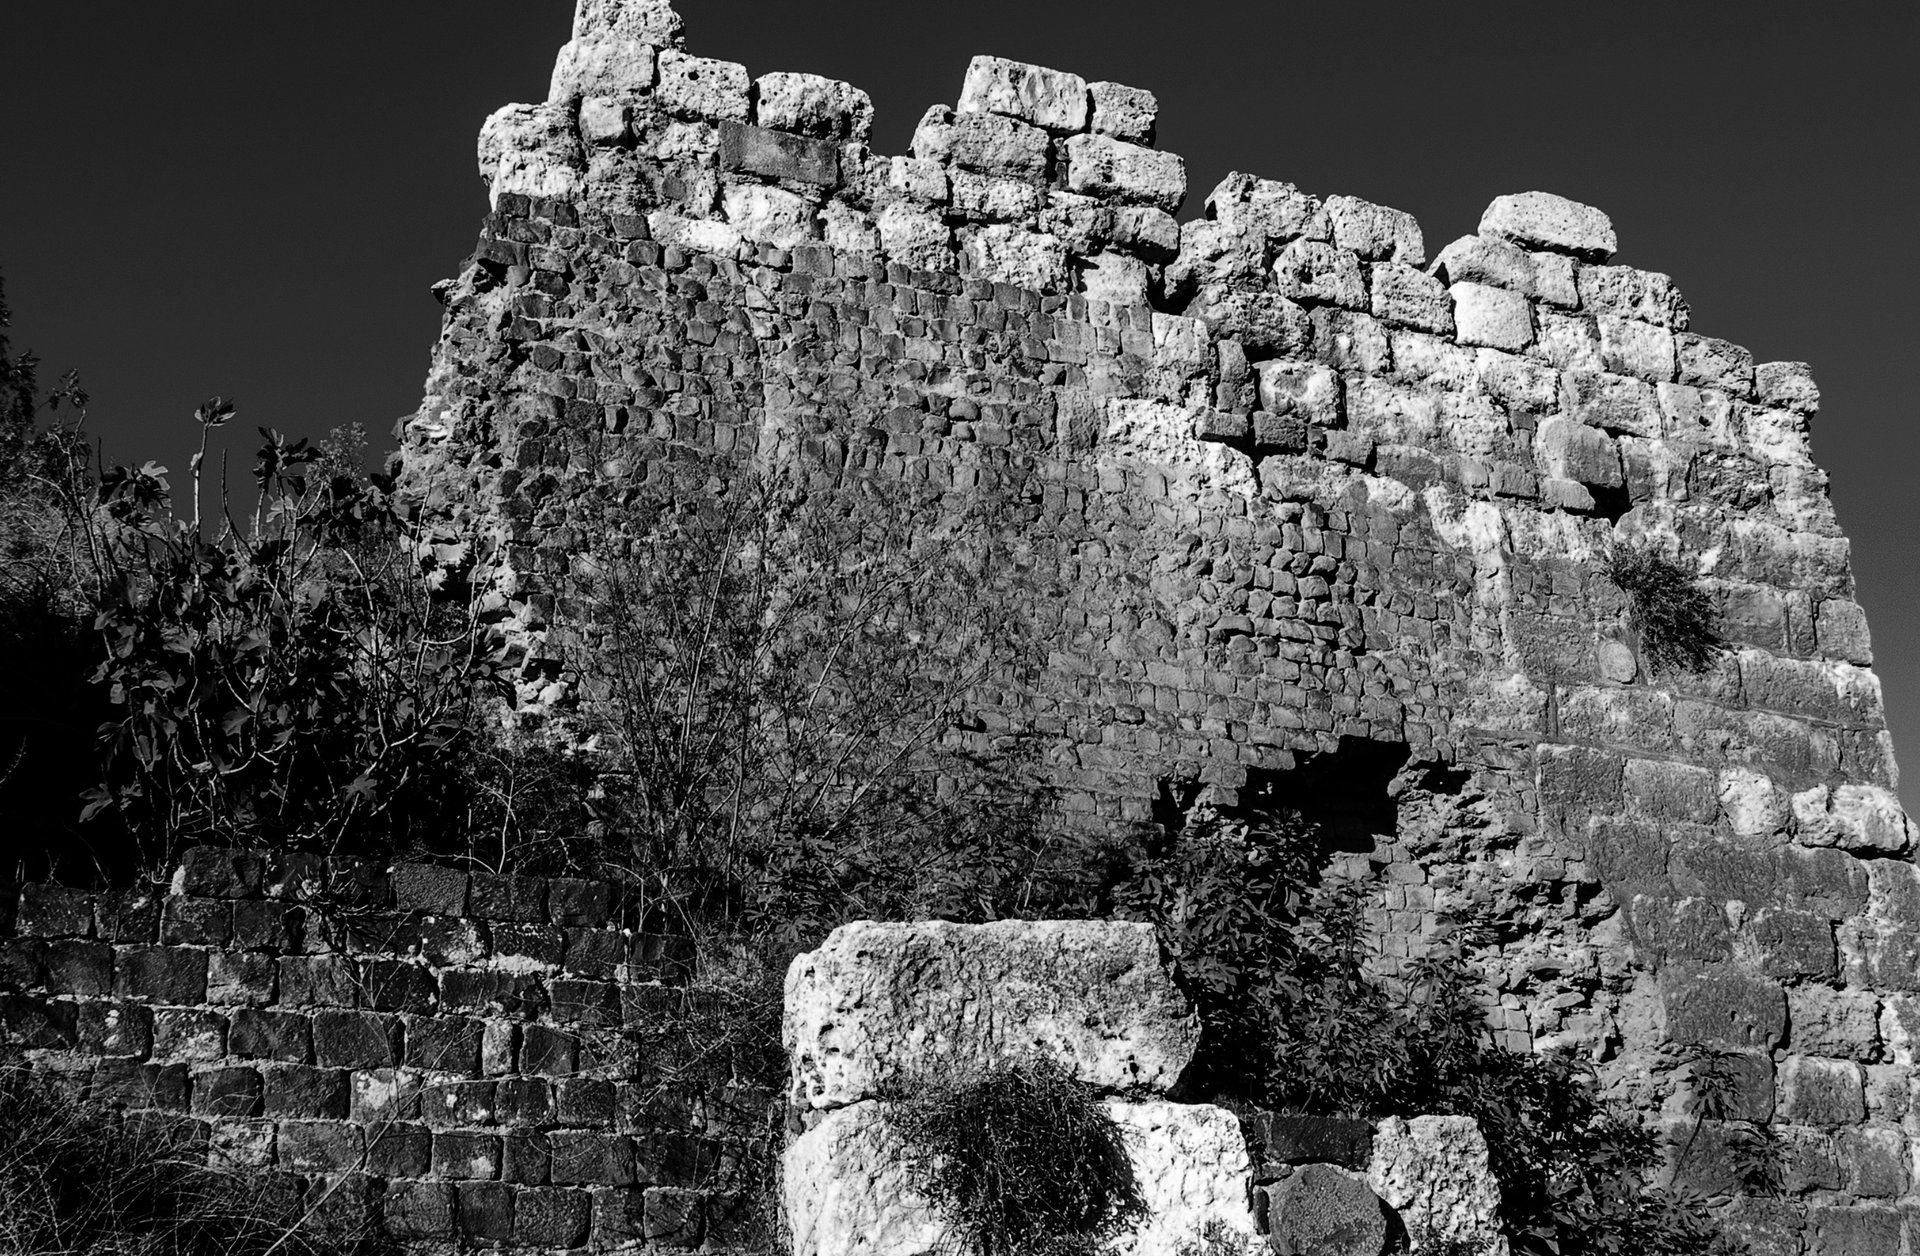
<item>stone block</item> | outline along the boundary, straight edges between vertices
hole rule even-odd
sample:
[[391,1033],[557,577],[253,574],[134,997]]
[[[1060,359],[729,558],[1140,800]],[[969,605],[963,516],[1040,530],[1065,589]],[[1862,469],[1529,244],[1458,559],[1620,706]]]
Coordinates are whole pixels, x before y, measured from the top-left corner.
[[848,83],[806,73],[776,72],[763,75],[754,83],[754,120],[759,126],[831,140],[864,142],[870,137],[875,110],[867,93]]
[[435,1010],[438,1003],[438,991],[433,972],[422,965],[403,960],[367,959],[359,963],[361,987],[365,1004],[377,1011],[426,1013]]
[[1292,301],[1265,293],[1222,292],[1202,294],[1188,310],[1197,317],[1204,319],[1216,336],[1239,340],[1250,355],[1295,355],[1307,352],[1313,339],[1313,324],[1307,311]]
[[1719,819],[1718,780],[1713,772],[1704,768],[1664,760],[1632,759],[1625,763],[1623,782],[1624,795],[1630,809],[1636,814],[1652,821],[1710,824]]
[[1902,1214],[1892,1207],[1811,1205],[1807,1212],[1807,1239],[1806,1256],[1900,1256],[1904,1252]]
[[1438,1242],[1456,1244],[1469,1251],[1497,1251],[1505,1246],[1499,1218],[1500,1188],[1489,1166],[1488,1149],[1475,1120],[1466,1116],[1418,1116],[1411,1118],[1391,1117],[1378,1122],[1367,1180],[1374,1194],[1395,1209],[1407,1231]]
[[576,1131],[554,1131],[547,1136],[550,1155],[550,1181],[559,1186],[629,1186],[636,1182],[633,1143],[623,1135]]
[[1789,1049],[1801,1054],[1872,1062],[1880,1057],[1879,1025],[1880,1013],[1879,999],[1869,991],[1833,988],[1810,984],[1790,988],[1787,992],[1790,1030]]
[[1805,415],[1815,414],[1819,406],[1819,390],[1813,379],[1808,364],[1799,362],[1773,362],[1758,364],[1754,369],[1755,397],[1762,406],[1786,410]]
[[1610,433],[1655,438],[1661,434],[1662,413],[1657,389],[1646,381],[1603,372],[1567,370],[1561,375],[1561,405],[1566,415],[1584,424]]
[[1088,1083],[1107,1089],[1169,1089],[1183,1072],[1197,1042],[1197,1021],[1190,1004],[1173,984],[1151,927],[1120,922],[1007,922],[975,926],[937,923],[894,925],[860,922],[837,928],[819,949],[796,957],[787,974],[783,1039],[791,1060],[793,1101],[815,1108],[834,1107],[885,1093],[899,1081],[1019,1059],[1050,1058]]
[[144,1059],[151,1053],[153,1040],[153,1013],[145,1006],[133,1003],[85,1002],[79,1004],[75,1016],[75,1044],[79,1050],[91,1055]]
[[913,152],[916,157],[938,161],[982,173],[1039,181],[1045,178],[1049,163],[1050,142],[1044,130],[998,114],[934,112],[924,119],[914,137]]
[[231,904],[231,945],[248,950],[283,951],[297,949],[301,944],[304,931],[305,913],[304,909],[269,900],[242,900]]
[[1326,1163],[1350,1169],[1365,1169],[1370,1159],[1374,1131],[1372,1123],[1364,1119],[1281,1113],[1250,1112],[1241,1114],[1242,1129],[1258,1165],[1269,1171],[1276,1165]]
[[647,1241],[669,1248],[694,1248],[700,1245],[704,1218],[704,1196],[698,1191],[668,1187],[648,1187],[644,1197],[643,1232]]
[[218,1012],[187,1008],[161,1008],[156,1011],[154,1019],[154,1052],[159,1058],[202,1062],[217,1060],[226,1055],[227,1018]]
[[330,1010],[314,1013],[311,1030],[315,1062],[326,1067],[357,1069],[390,1068],[400,1063],[400,1025],[396,1018],[371,1012]]
[[982,54],[971,60],[956,107],[960,113],[991,113],[1009,116],[1056,133],[1066,134],[1086,130],[1089,118],[1089,89],[1086,80],[1078,75]]
[[722,196],[722,208],[726,221],[746,240],[783,249],[795,249],[815,237],[819,230],[815,206],[805,198],[779,188],[755,184],[735,184],[725,187]]
[[1364,261],[1392,261],[1416,268],[1425,264],[1424,242],[1418,223],[1411,214],[1348,196],[1332,196],[1324,204],[1335,246],[1353,252]]
[[91,1101],[130,1111],[148,1111],[153,1110],[180,1111],[188,1107],[190,1088],[189,1072],[184,1064],[153,1064],[121,1059],[102,1061],[93,1071],[88,1093]]
[[1634,320],[1602,315],[1595,318],[1599,333],[1601,362],[1607,371],[1656,383],[1673,381],[1675,374],[1675,339],[1672,333],[1663,328]]
[[231,926],[230,906],[225,900],[174,897],[164,900],[159,940],[164,944],[220,947],[227,943]]
[[714,121],[746,122],[749,116],[749,76],[744,66],[736,63],[691,56],[676,50],[666,50],[658,56],[656,95],[662,106],[674,116]]
[[1837,1156],[1846,1180],[1846,1190],[1863,1199],[1893,1199],[1905,1195],[1909,1181],[1907,1140],[1899,1128],[1884,1125],[1837,1130],[1834,1143]]
[[[782,1190],[784,1214],[791,1225],[793,1256],[841,1256],[863,1251],[935,1251],[948,1239],[937,1209],[915,1188],[905,1168],[903,1151],[880,1103],[867,1101],[836,1110],[788,1146],[783,1158]],[[1113,1241],[1112,1252],[1135,1256],[1172,1252],[1195,1240],[1210,1222],[1250,1241],[1254,1231],[1246,1200],[1247,1154],[1235,1117],[1221,1109],[1208,1106],[1105,1100],[1133,1164],[1147,1214],[1133,1230]]]
[[921,270],[949,270],[953,269],[952,233],[938,214],[899,200],[883,208],[876,219],[881,246],[887,257],[900,265]]
[[1389,1220],[1383,1203],[1363,1177],[1326,1164],[1308,1164],[1269,1189],[1268,1231],[1273,1249],[1282,1256],[1378,1256],[1386,1247]]
[[[1781,979],[1808,978],[1827,981],[1838,974],[1833,922],[1824,915],[1800,910],[1765,908],[1754,914],[1741,928],[1740,954],[1766,976]],[[1798,1041],[1799,1014],[1794,1013],[1795,1037]]]
[[76,1044],[76,1005],[13,994],[0,995],[0,1034],[8,1045],[30,1050],[69,1050]]
[[468,875],[459,870],[423,864],[401,863],[389,869],[389,880],[396,909],[433,915],[458,916],[466,914],[468,902]]
[[970,275],[1035,291],[1059,291],[1067,286],[1068,276],[1066,251],[1059,238],[1015,224],[1001,224],[980,228],[966,239],[964,253]]
[[260,1116],[263,1102],[263,1082],[261,1073],[253,1067],[225,1067],[194,1070],[191,1075],[191,1112],[197,1116],[231,1119],[248,1119]]
[[266,1059],[298,1064],[310,1062],[312,1048],[309,1020],[300,1014],[241,1007],[233,1015],[228,1036],[228,1048],[231,1054],[241,1058]]
[[365,1149],[365,1132],[358,1126],[342,1121],[289,1121],[277,1125],[276,1162],[281,1168],[303,1174],[328,1174],[358,1170],[363,1164]]
[[457,1231],[467,1239],[495,1245],[509,1240],[513,1232],[515,1188],[506,1184],[482,1181],[466,1181],[457,1185]]
[[381,1205],[386,1227],[395,1238],[406,1240],[437,1240],[449,1238],[454,1233],[455,1213],[455,1187],[450,1183],[404,1180],[388,1182]]
[[471,1131],[437,1130],[432,1133],[430,1171],[434,1177],[453,1180],[492,1180],[498,1178],[500,1167],[500,1139],[496,1135]]
[[683,23],[670,0],[576,0],[572,31],[574,40],[612,39],[630,39],[660,47],[677,47],[681,44]]
[[503,1138],[502,1180],[529,1185],[544,1185],[550,1181],[551,1153],[547,1135],[543,1133],[510,1133]]
[[1331,429],[1344,426],[1343,389],[1339,375],[1325,366],[1310,362],[1275,360],[1256,364],[1253,369],[1257,377],[1257,395],[1261,409],[1273,416],[1293,415],[1315,426]]
[[1671,969],[1659,973],[1668,1041],[1681,1045],[1719,1043],[1739,1047],[1771,1049],[1782,1041],[1786,1028],[1786,1002],[1780,985],[1730,967]]
[[625,103],[603,96],[590,96],[580,101],[579,124],[582,139],[590,145],[604,147],[626,143],[630,135],[631,110]]
[[840,180],[838,147],[832,142],[742,123],[728,122],[720,125],[719,167],[726,172],[745,172],[767,178],[789,180],[825,187],[836,186]]
[[1751,351],[1730,342],[1683,332],[1674,337],[1677,351],[1678,383],[1716,389],[1742,399],[1752,397],[1754,389],[1754,365]]
[[1581,305],[1588,313],[1636,320],[1669,330],[1685,330],[1689,320],[1688,306],[1668,275],[1619,266],[1581,266],[1576,274]]
[[1722,906],[1701,897],[1672,897],[1664,895],[1635,894],[1628,904],[1628,918],[1636,950],[1642,952],[1645,959],[1660,967],[1672,963],[1698,965],[1724,962],[1732,959],[1732,935]]
[[349,1091],[346,1071],[301,1065],[268,1065],[262,1067],[263,1089],[263,1115],[269,1118],[286,1117],[300,1119],[345,1119],[349,1113]]
[[1855,1125],[1865,1120],[1864,1080],[1860,1065],[1851,1060],[1790,1054],[1779,1066],[1780,1112],[1783,1119],[1799,1124],[1816,1126]]
[[147,890],[104,890],[95,898],[96,935],[103,940],[125,944],[157,942],[161,903],[160,897]]
[[46,986],[53,993],[73,997],[102,997],[112,991],[113,948],[105,943],[69,938],[58,938],[35,946],[33,953],[38,962],[32,965],[34,976],[43,978]]
[[560,48],[549,82],[548,103],[563,104],[591,97],[604,98],[651,92],[655,79],[657,48],[639,40],[603,38],[571,40]]
[[267,858],[258,852],[212,847],[194,847],[184,853],[174,880],[173,893],[196,898],[244,898],[258,896],[262,891]]
[[1492,236],[1470,235],[1456,240],[1444,248],[1435,260],[1430,274],[1441,284],[1469,282],[1506,289],[1528,297],[1536,296],[1536,268],[1531,254],[1507,240]]
[[1173,213],[1186,196],[1186,172],[1182,157],[1097,134],[1074,135],[1065,142],[1067,187],[1070,191],[1119,204],[1142,205]]
[[1792,799],[1796,842],[1809,847],[1830,847],[1864,858],[1906,855],[1914,847],[1915,829],[1896,794],[1881,786],[1848,783],[1831,789],[1823,785],[1798,793]]
[[1548,193],[1535,191],[1498,197],[1489,205],[1479,224],[1479,234],[1503,237],[1524,248],[1564,253],[1584,259],[1605,260],[1618,250],[1617,238],[1609,218],[1600,210]]
[[481,920],[529,923],[545,923],[547,882],[544,878],[482,873],[474,873],[469,876],[469,912]]
[[1454,306],[1455,334],[1461,344],[1482,346],[1511,351],[1523,349],[1533,341],[1533,326],[1529,303],[1522,295],[1502,289],[1475,283],[1457,282],[1448,287]]
[[1557,416],[1541,422],[1537,431],[1535,445],[1541,471],[1547,476],[1571,481],[1593,488],[1618,488],[1625,482],[1618,443],[1603,431],[1570,418]]
[[277,1000],[285,1007],[354,1007],[359,1001],[358,979],[351,961],[342,957],[324,955],[305,957],[282,957],[276,961]]
[[117,997],[174,1005],[200,1004],[206,1002],[208,973],[208,952],[196,949],[159,946],[117,947],[114,972],[114,993]]
[[1370,285],[1373,314],[1384,321],[1413,327],[1443,335],[1453,332],[1453,310],[1451,298],[1441,281],[1411,266],[1399,263],[1385,263],[1371,266]]
[[547,1249],[562,1249],[579,1247],[585,1243],[589,1233],[592,1209],[592,1195],[587,1191],[533,1187],[516,1191],[514,1202],[514,1239],[515,1243]]
[[366,1147],[366,1171],[376,1176],[387,1178],[416,1178],[425,1176],[431,1168],[431,1134],[425,1129],[414,1125],[386,1123],[368,1129]]
[[[1274,267],[1278,292],[1289,300],[1313,304],[1326,304],[1363,312],[1371,309],[1358,259],[1350,252],[1318,240],[1298,239],[1287,244],[1275,260]],[[1255,345],[1243,334],[1241,338],[1252,351]]]
[[1825,656],[1862,666],[1870,666],[1873,661],[1870,635],[1864,610],[1853,600],[1833,598],[1820,601],[1816,606],[1818,650]]
[[1090,129],[1094,132],[1132,143],[1149,145],[1153,142],[1158,109],[1157,97],[1149,91],[1112,82],[1099,81],[1088,84],[1091,107],[1090,114]]
[[208,975],[206,1001],[214,1004],[259,1006],[274,1002],[277,971],[275,958],[264,954],[215,950],[208,953]]

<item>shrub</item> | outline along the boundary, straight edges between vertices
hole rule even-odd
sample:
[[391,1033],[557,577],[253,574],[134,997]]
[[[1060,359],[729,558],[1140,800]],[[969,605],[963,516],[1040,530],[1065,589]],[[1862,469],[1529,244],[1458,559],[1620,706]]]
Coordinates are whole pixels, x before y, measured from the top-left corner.
[[1631,620],[1647,662],[1654,671],[1675,669],[1693,672],[1705,671],[1724,644],[1711,601],[1684,569],[1649,548],[1618,550],[1609,558],[1605,574],[1628,596]]
[[105,1256],[281,1256],[370,1255],[384,1249],[369,1235],[324,1238],[302,1228],[305,1218],[296,1195],[277,1190],[258,1172],[227,1172],[208,1166],[206,1145],[183,1118],[121,1116],[95,1105],[78,1103],[19,1064],[0,1067],[0,1194],[0,1249],[16,1256],[68,1256],[81,1252]]
[[946,1219],[955,1251],[980,1256],[1090,1256],[1144,1214],[1144,1203],[1118,1127],[1090,1089],[1047,1063],[1006,1066],[961,1079],[932,1081],[894,1106],[889,1116],[904,1141],[909,1174]]

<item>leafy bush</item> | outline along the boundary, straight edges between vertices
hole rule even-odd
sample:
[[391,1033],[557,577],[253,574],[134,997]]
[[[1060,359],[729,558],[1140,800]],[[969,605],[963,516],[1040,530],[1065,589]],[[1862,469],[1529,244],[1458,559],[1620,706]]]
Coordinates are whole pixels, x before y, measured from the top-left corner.
[[1705,671],[1724,644],[1711,600],[1686,571],[1650,548],[1617,550],[1609,559],[1606,574],[1628,596],[1632,621],[1648,663],[1654,671],[1675,669],[1693,672]]
[[1144,1214],[1144,1203],[1119,1129],[1089,1088],[1047,1063],[1004,1066],[969,1077],[928,1082],[892,1108],[888,1117],[904,1140],[907,1167],[918,1188],[939,1208],[949,1227],[956,1252],[984,1256],[1090,1256]]
[[233,1256],[368,1256],[385,1249],[368,1235],[327,1238],[308,1231],[297,1197],[277,1191],[259,1174],[209,1168],[205,1143],[185,1119],[124,1117],[91,1104],[79,1104],[21,1065],[0,1065],[0,1195],[0,1249],[17,1256]]

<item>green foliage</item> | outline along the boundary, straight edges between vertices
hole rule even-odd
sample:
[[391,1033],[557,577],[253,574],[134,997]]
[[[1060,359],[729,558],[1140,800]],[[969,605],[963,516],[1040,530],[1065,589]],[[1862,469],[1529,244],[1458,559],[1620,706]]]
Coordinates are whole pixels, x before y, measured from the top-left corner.
[[1712,602],[1686,571],[1650,548],[1621,549],[1610,556],[1605,574],[1629,597],[1631,617],[1647,661],[1654,671],[1679,670],[1698,673],[1706,669],[1724,644]]
[[192,1122],[157,1114],[120,1115],[95,1105],[79,1103],[21,1065],[0,1065],[0,1192],[0,1249],[16,1256],[270,1256],[372,1256],[387,1249],[368,1235],[322,1236],[308,1232],[298,1196],[275,1190],[268,1179],[256,1173],[209,1168],[207,1144]]
[[888,1117],[904,1141],[907,1168],[919,1189],[940,1209],[954,1241],[954,1256],[1090,1256],[1144,1214],[1144,1202],[1117,1125],[1088,1087],[1045,1063],[1001,1067],[966,1078],[929,1080],[892,1107]]

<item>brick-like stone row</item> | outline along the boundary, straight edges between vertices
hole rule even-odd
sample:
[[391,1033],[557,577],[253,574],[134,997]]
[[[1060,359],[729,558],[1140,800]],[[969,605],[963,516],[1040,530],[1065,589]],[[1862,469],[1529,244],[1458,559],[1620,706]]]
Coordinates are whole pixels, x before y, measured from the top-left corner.
[[674,1095],[670,1103],[630,1035],[676,1017],[693,956],[687,938],[637,933],[615,884],[568,878],[502,877],[413,863],[386,866],[201,847],[188,852],[168,887],[97,892],[30,884],[8,895],[11,925],[0,947],[0,1023],[7,1045],[87,1098],[133,1114],[196,1122],[220,1157],[276,1175],[326,1223],[377,1222],[420,1251],[471,1241],[542,1250],[737,1247],[758,1241],[752,1173],[772,1095]]

